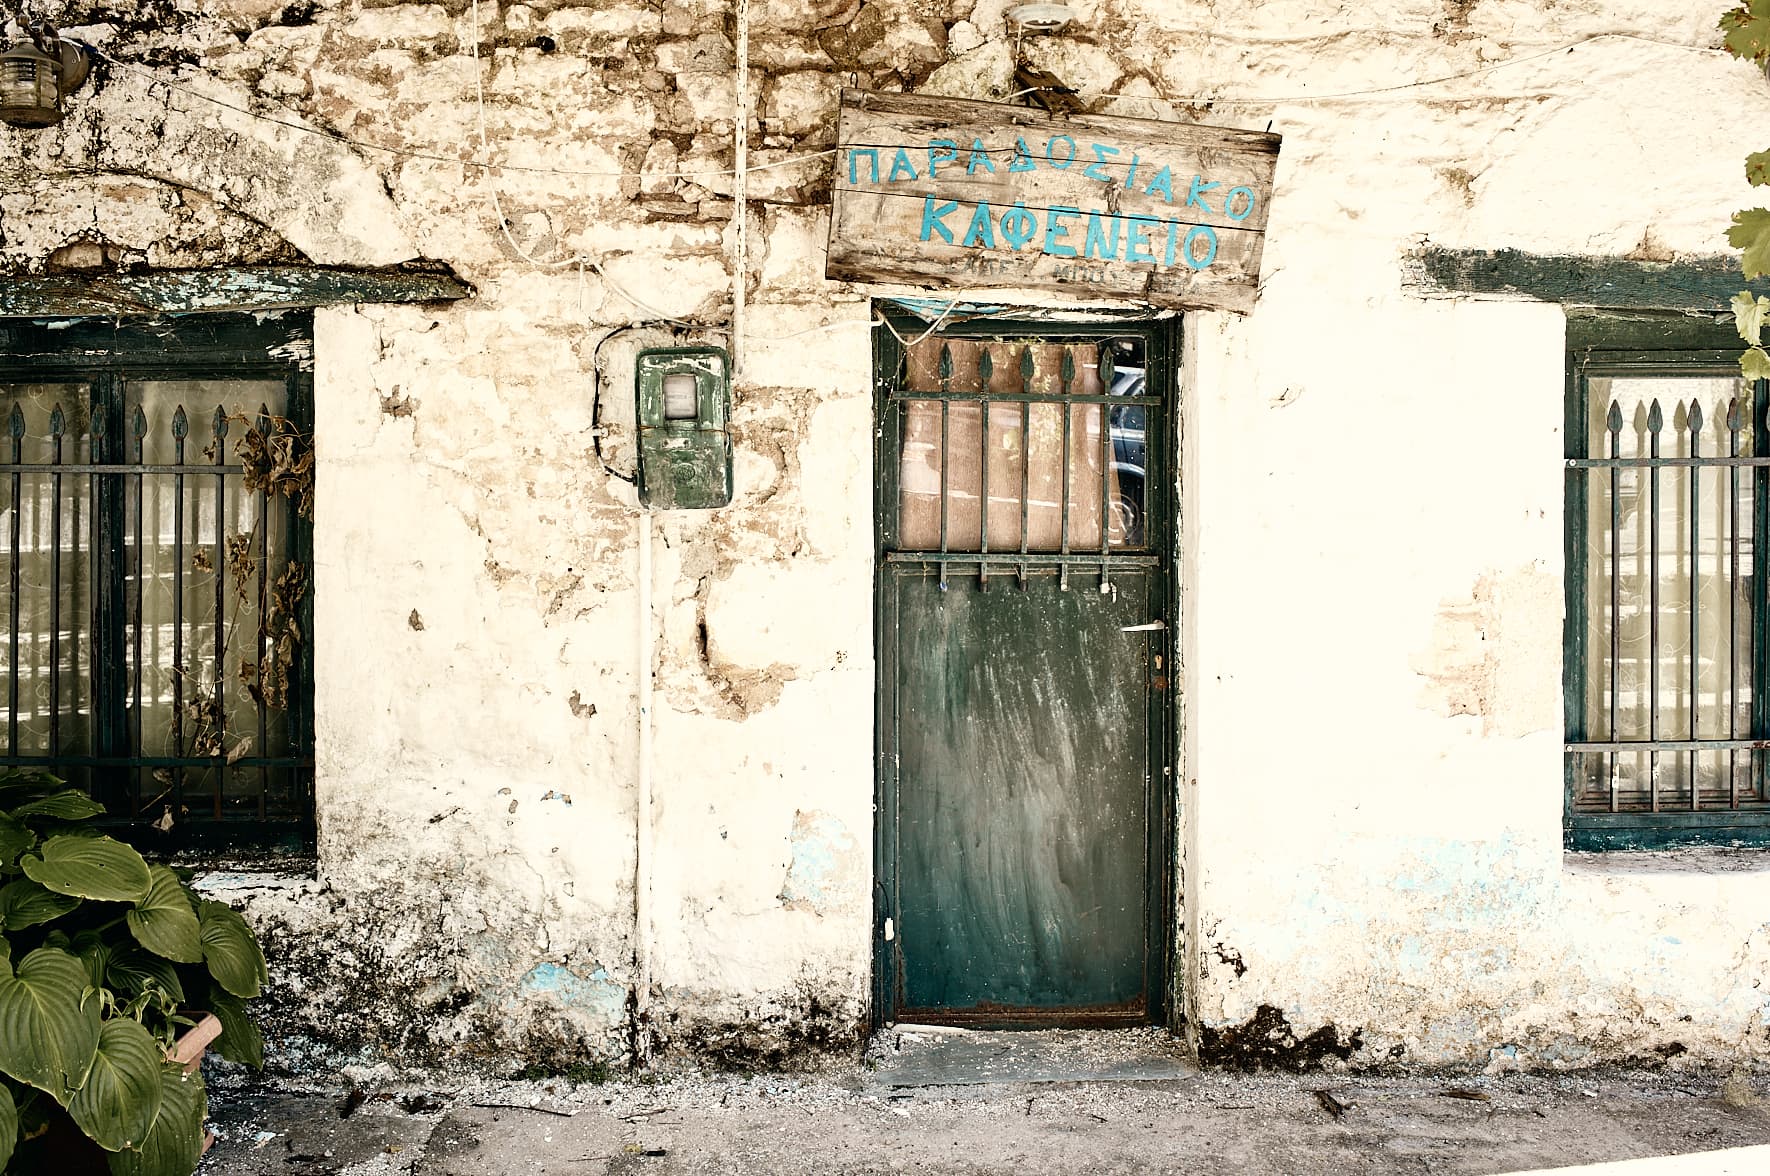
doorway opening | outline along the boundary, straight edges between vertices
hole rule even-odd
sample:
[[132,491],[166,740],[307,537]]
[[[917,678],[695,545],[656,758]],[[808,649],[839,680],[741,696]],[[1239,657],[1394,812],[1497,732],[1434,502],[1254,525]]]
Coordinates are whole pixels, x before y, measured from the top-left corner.
[[878,666],[875,1006],[877,1020],[988,1027],[1118,1026],[1167,1021],[1174,895],[1174,394],[1179,338],[1176,322],[1004,325],[992,319],[927,335],[884,333],[877,359],[877,644]]

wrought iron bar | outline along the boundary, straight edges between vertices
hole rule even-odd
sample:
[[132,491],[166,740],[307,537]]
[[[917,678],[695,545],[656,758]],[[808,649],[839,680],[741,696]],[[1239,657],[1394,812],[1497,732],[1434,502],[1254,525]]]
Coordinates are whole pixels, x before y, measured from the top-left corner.
[[[223,751],[227,750],[221,741],[227,732],[224,685],[225,677],[224,654],[224,605],[225,583],[229,568],[226,547],[226,474],[216,473],[214,563],[214,701],[215,711],[212,717],[217,745]],[[221,404],[217,404],[212,419],[214,461],[217,465],[224,461],[225,439],[229,430],[228,419]],[[225,755],[216,763],[213,793],[213,817],[218,820],[222,817],[222,803],[226,784],[227,766]]]
[[[1729,468],[1729,490],[1727,511],[1729,527],[1728,630],[1727,714],[1729,739],[1736,737],[1738,700],[1737,683],[1737,598],[1739,587],[1739,466]],[[1729,432],[1729,457],[1738,457],[1740,428],[1742,424],[1741,397],[1735,396],[1730,400],[1726,421]],[[1730,748],[1728,755],[1729,807],[1736,810],[1739,806],[1738,771],[1735,750]]]
[[18,705],[22,518],[24,511],[22,499],[22,475],[16,467],[22,462],[22,441],[25,430],[25,420],[16,400],[9,414],[7,430],[11,441],[11,455],[15,469],[11,476],[12,515],[9,539],[9,599],[10,625],[8,691],[8,755],[18,755]]
[[[257,571],[256,664],[257,686],[257,746],[260,751],[268,747],[267,699],[266,694],[266,642],[269,599],[268,584],[271,490],[268,478],[261,482],[257,523],[260,539],[259,561]],[[256,424],[262,444],[268,451],[272,428],[268,406],[262,403]],[[266,816],[266,793],[269,783],[267,773],[261,768],[258,778],[258,815],[261,820]]]
[[[1620,505],[1617,466],[1609,470],[1610,478],[1610,635],[1609,734],[1612,739],[1617,738],[1620,653]],[[1606,418],[1610,452],[1614,458],[1620,451],[1620,432],[1623,421],[1619,404],[1613,400]],[[1614,755],[1606,758],[1605,765],[1609,788],[1611,812],[1619,811],[1620,766]]]
[[1727,467],[1770,467],[1770,456],[1759,457],[1747,456],[1722,458],[1718,457],[1697,459],[1682,457],[1636,457],[1564,459],[1565,468],[1576,469],[1608,468],[1612,466],[1650,468]]
[[[1659,525],[1659,466],[1650,468],[1649,614],[1650,634],[1648,657],[1650,677],[1649,728],[1650,740],[1657,741],[1659,737]],[[1649,407],[1648,422],[1651,457],[1659,457],[1659,434],[1663,424],[1663,415],[1658,400],[1654,399]],[[1649,785],[1652,812],[1659,812],[1658,751],[1650,751]]]
[[51,603],[49,677],[50,708],[48,742],[51,757],[60,753],[59,720],[60,623],[61,555],[62,551],[61,532],[63,472],[59,469],[62,459],[66,417],[58,401],[53,408],[50,419],[54,471],[51,475],[52,492],[51,513]]
[[[1024,557],[1029,567],[1057,567],[1093,568],[1105,565],[1128,568],[1159,566],[1159,556],[1152,553],[1127,553],[1123,552],[1099,553],[1090,551],[1065,554],[1030,552]],[[944,564],[963,565],[980,563],[992,558],[978,552],[947,552],[896,551],[883,553],[887,563],[940,565]],[[1006,558],[999,554],[992,561],[999,564]],[[1022,557],[1016,554],[1011,557],[1017,561]]]
[[[1021,470],[1020,553],[1024,556],[1029,548],[1031,446],[1031,403],[1024,400],[1021,404]],[[1023,390],[1031,393],[1035,369],[1034,359],[1030,345],[1023,345],[1020,366]],[[1026,566],[1023,561],[1020,567],[1019,578],[1024,589],[1026,579]]]
[[[142,700],[143,659],[142,653],[145,606],[145,529],[144,522],[146,475],[138,472],[135,477],[136,490],[134,523],[135,551],[134,568],[135,594],[129,613],[132,627],[132,728],[128,733],[131,748],[139,754],[143,746],[145,733]],[[134,465],[139,469],[144,463],[144,442],[148,424],[143,407],[138,403],[135,407],[131,424]],[[130,792],[132,814],[139,815],[141,798],[145,795],[143,769],[137,767],[132,773]]]
[[[980,554],[987,555],[989,550],[988,528],[990,504],[990,387],[993,374],[993,361],[985,344],[980,344],[977,366],[981,392],[980,415],[981,456],[979,506],[980,514]],[[979,562],[979,588],[987,591],[988,584],[988,564]]]
[[[950,455],[949,415],[950,401],[943,398],[940,402],[940,549],[945,552],[949,546],[949,505],[951,496],[950,477]],[[953,364],[950,346],[943,342],[939,360],[939,374],[942,392],[949,393],[953,371]],[[949,589],[944,574],[939,586],[942,591]]]
[[[1699,654],[1700,572],[1699,559],[1700,469],[1692,469],[1689,478],[1689,565],[1688,728],[1691,740],[1699,739]],[[1686,421],[1690,436],[1690,457],[1699,459],[1700,439],[1703,417],[1699,402],[1693,398],[1687,411]],[[1693,749],[1688,755],[1687,768],[1691,794],[1691,810],[1700,809],[1700,788],[1697,754]]]
[[[69,474],[81,473],[123,475],[146,474],[178,474],[182,468],[174,464],[142,464],[115,462],[70,462],[61,464],[62,472]],[[0,471],[39,471],[44,468],[41,464],[17,462],[0,462]],[[218,463],[204,468],[212,472],[235,474],[244,473],[243,465]]]
[[1714,739],[1710,740],[1631,740],[1571,741],[1564,743],[1564,751],[1571,753],[1622,752],[1643,752],[1710,751],[1756,749],[1770,749],[1770,739]]
[[[1098,409],[1101,435],[1101,518],[1100,552],[1105,556],[1110,545],[1110,524],[1112,505],[1112,444],[1110,418],[1110,396],[1108,401],[1101,403]],[[1098,346],[1096,371],[1103,392],[1109,395],[1114,375],[1114,365],[1112,355],[1112,343],[1109,339]],[[1102,562],[1100,592],[1106,593],[1112,590],[1107,565]]]
[[[1060,461],[1062,488],[1060,512],[1060,551],[1067,556],[1070,550],[1070,519],[1072,488],[1072,472],[1074,456],[1072,450],[1072,424],[1075,405],[1072,397],[1076,368],[1074,346],[1064,346],[1061,370],[1062,414],[1061,439],[1062,445]],[[1060,576],[1059,587],[1061,591],[1068,591],[1068,568],[1066,564]]]
[[[189,429],[188,415],[181,404],[176,406],[172,421],[175,460],[178,466],[174,473],[173,601],[174,609],[172,675],[173,681],[173,730],[175,755],[185,757],[184,707],[183,696],[187,672],[183,651],[184,621],[185,480],[186,441]],[[182,819],[184,811],[183,799],[184,771],[182,765],[171,768],[173,806]]]

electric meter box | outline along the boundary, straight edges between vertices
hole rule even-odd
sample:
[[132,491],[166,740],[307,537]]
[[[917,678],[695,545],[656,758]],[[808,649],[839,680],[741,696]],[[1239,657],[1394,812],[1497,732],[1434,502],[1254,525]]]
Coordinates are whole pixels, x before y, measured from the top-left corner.
[[641,502],[657,509],[709,509],[727,506],[732,499],[732,443],[729,429],[730,363],[725,351],[716,347],[642,350],[636,360],[638,455],[638,491]]

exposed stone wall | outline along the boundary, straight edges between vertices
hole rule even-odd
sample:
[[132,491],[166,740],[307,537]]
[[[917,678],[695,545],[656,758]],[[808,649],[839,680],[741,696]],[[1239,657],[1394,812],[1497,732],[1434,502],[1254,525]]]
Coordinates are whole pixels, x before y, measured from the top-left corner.
[[[870,293],[822,279],[837,91],[844,84],[1003,101],[1017,90],[1005,0],[750,0],[747,314],[733,340],[735,9],[714,0],[501,4],[341,2],[40,3],[32,9],[107,55],[55,131],[0,134],[0,269],[13,274],[123,266],[446,261],[478,294],[451,308],[336,308],[317,315],[319,855],[315,880],[241,887],[273,953],[279,1025],[369,1059],[555,1063],[628,1056],[637,1035],[739,1061],[851,1041],[864,1023],[870,956],[873,759]],[[1560,312],[1552,307],[1423,303],[1400,290],[1401,255],[1416,243],[1647,256],[1717,252],[1728,210],[1743,201],[1741,111],[1764,107],[1763,78],[1715,53],[1714,12],[1652,0],[1384,0],[1374,3],[1077,0],[1075,31],[1018,47],[1100,112],[1280,131],[1284,136],[1259,309],[1247,319],[1198,314],[1187,325],[1185,835],[1186,1003],[1219,1044],[1277,1024],[1350,1060],[1482,1061],[1496,1048],[1537,1063],[1618,1058],[1677,1044],[1698,1055],[1763,1054],[1763,875],[1590,873],[1563,866],[1559,830]],[[631,361],[638,347],[692,336],[738,348],[736,499],[729,510],[658,518],[650,601],[657,632],[653,991],[637,1003],[634,909],[640,530],[632,484]]]

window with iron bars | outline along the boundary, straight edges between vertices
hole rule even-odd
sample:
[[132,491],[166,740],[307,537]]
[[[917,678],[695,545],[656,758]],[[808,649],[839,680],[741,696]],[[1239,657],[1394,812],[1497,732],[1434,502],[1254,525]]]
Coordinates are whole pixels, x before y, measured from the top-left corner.
[[1767,385],[1741,380],[1730,316],[1665,317],[1570,316],[1567,391],[1566,804],[1565,843],[1571,849],[1654,848],[1694,844],[1770,845],[1770,796],[1767,791],[1765,588],[1770,520],[1770,439],[1766,433]]
[[309,850],[312,842],[311,522],[313,506],[311,312],[268,317],[201,315],[160,322],[0,322],[0,585],[4,583],[0,766],[45,768],[93,794],[120,835],[158,851]]

